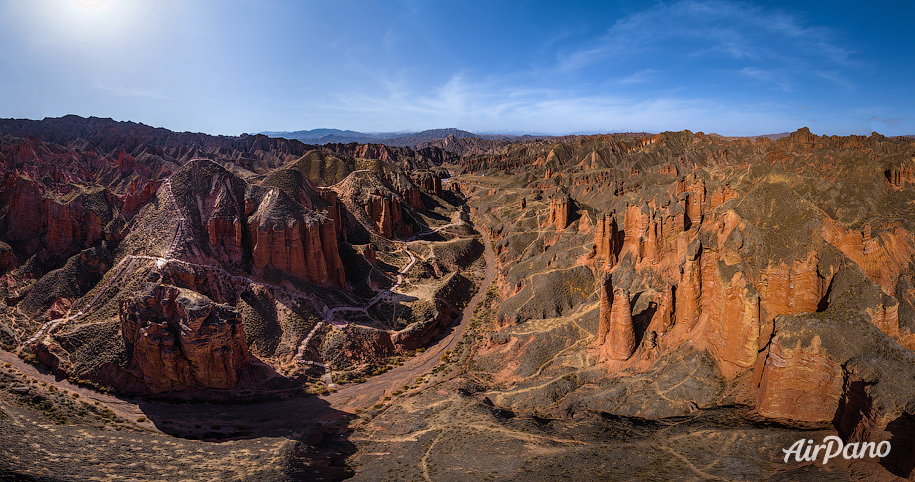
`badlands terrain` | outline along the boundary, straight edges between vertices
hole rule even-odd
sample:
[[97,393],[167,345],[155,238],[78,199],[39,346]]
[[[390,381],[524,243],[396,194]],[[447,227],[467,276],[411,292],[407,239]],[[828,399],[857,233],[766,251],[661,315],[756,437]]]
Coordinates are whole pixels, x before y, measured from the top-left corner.
[[[4,480],[772,480],[915,480],[915,142],[908,138],[815,136],[805,128],[780,138],[728,138],[689,131],[528,139],[483,139],[450,135],[409,146],[352,143],[315,145],[261,135],[222,137],[175,132],[134,123],[70,116],[40,121],[0,120],[0,478]],[[799,439],[817,444],[832,435],[862,457],[785,457]],[[890,445],[888,453],[870,457],[862,447]]]

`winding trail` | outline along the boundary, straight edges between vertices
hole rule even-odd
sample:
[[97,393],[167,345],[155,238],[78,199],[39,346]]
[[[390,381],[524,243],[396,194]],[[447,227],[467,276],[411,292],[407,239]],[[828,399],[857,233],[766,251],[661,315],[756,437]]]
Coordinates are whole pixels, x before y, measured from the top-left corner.
[[463,311],[460,321],[447,336],[434,345],[427,348],[424,352],[409,359],[403,365],[370,379],[364,383],[347,385],[325,398],[334,409],[351,413],[358,408],[362,409],[370,406],[389,393],[413,382],[417,378],[426,374],[438,363],[444,352],[452,350],[462,337],[466,328],[473,316],[474,310],[484,298],[489,287],[497,275],[497,267],[488,232],[481,231],[484,239],[484,256],[486,263],[485,275],[476,292]]
[[[414,236],[404,241],[402,249],[410,258],[409,262],[398,272],[395,283],[387,289],[379,293],[362,307],[342,306],[330,309],[326,306],[319,306],[314,298],[270,283],[255,281],[246,276],[230,273],[220,266],[201,264],[174,258],[184,232],[186,219],[174,198],[169,177],[164,183],[165,192],[179,221],[174,239],[164,256],[132,255],[125,256],[114,269],[113,273],[86,305],[77,313],[45,323],[24,345],[30,345],[61,325],[88,313],[109,287],[123,275],[127,267],[135,260],[155,261],[156,267],[160,269],[171,263],[179,263],[183,265],[214,271],[239,284],[266,286],[296,298],[308,300],[319,311],[324,312],[324,320],[317,323],[299,345],[295,358],[296,363],[308,364],[324,368],[326,385],[332,388],[330,367],[320,362],[303,359],[309,342],[326,322],[340,328],[347,326],[346,322],[335,320],[337,313],[348,311],[364,312],[379,301],[389,296],[404,282],[404,275],[417,263],[417,258],[409,249],[409,243],[422,236],[465,223],[457,221]],[[484,255],[486,263],[486,272],[477,292],[472,298],[464,310],[461,320],[447,336],[421,354],[410,359],[404,365],[397,367],[362,384],[349,385],[330,395],[327,399],[333,408],[349,411],[370,405],[390,391],[407,384],[432,369],[439,360],[442,353],[453,348],[463,335],[466,326],[496,275],[495,259],[488,233],[484,232]]]

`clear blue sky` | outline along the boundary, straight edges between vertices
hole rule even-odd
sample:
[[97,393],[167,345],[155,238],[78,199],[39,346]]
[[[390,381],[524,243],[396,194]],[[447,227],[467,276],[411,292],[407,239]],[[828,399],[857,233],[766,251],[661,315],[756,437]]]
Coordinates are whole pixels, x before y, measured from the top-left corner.
[[689,130],[734,135],[778,133],[808,126],[816,134],[915,134],[915,2],[786,1],[740,2],[722,0],[566,2],[546,1],[477,1],[31,0],[0,0],[0,117],[31,118],[72,114],[130,120],[170,129],[232,135],[269,130],[295,130],[329,127],[370,132],[455,127],[471,131],[586,132]]

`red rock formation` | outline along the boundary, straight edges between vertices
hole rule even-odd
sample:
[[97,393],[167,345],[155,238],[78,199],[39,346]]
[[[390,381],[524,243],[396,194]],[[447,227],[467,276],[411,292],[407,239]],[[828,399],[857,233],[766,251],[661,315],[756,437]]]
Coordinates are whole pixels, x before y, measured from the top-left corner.
[[372,220],[376,222],[377,228],[384,238],[392,239],[395,225],[402,222],[402,212],[400,203],[398,199],[392,197],[386,198],[377,193],[368,196],[363,206],[366,212]]
[[642,260],[647,254],[650,259],[653,253],[646,253],[646,248],[650,249],[647,244],[648,232],[651,225],[651,217],[652,213],[646,202],[639,206],[635,205],[627,205],[624,221],[624,237],[622,250],[626,252],[632,252],[636,254],[636,260]]
[[896,168],[887,170],[883,173],[889,186],[894,189],[899,190],[903,189],[906,183],[907,184],[915,186],[915,169],[911,166],[901,166]]
[[330,284],[342,289],[345,285],[345,271],[340,257],[334,223],[319,223],[320,231],[320,254],[323,255],[327,268],[327,278]]
[[830,358],[821,347],[820,336],[814,336],[809,346],[802,346],[800,340],[790,346],[784,346],[781,336],[777,334],[772,341],[764,363],[756,398],[756,411],[762,416],[772,420],[795,423],[801,425],[818,425],[832,422],[842,393],[843,383],[843,374],[842,367]]
[[898,226],[881,230],[875,236],[869,224],[862,231],[847,230],[831,219],[826,218],[820,231],[822,238],[837,248],[847,257],[859,265],[866,275],[883,289],[884,293],[891,295],[895,293],[896,281],[905,268],[915,259],[915,235]]
[[689,329],[695,326],[701,313],[702,280],[700,268],[702,249],[698,241],[690,245],[686,250],[684,262],[681,267],[680,278],[677,288],[676,321],[682,323]]
[[650,323],[658,328],[662,334],[671,330],[676,322],[676,304],[674,288],[673,284],[667,284],[660,301]]
[[572,199],[566,194],[562,193],[558,193],[551,198],[549,216],[546,224],[555,226],[557,230],[564,230],[569,224],[572,212]]
[[[401,171],[393,171],[387,175],[387,184],[400,194],[403,199],[413,208],[420,209],[424,208],[420,187],[415,184],[408,176]],[[427,171],[428,176],[433,176]]]
[[370,263],[374,265],[377,262],[376,251],[373,244],[367,244],[363,252],[363,257]]
[[598,220],[594,238],[595,254],[596,259],[595,266],[598,269],[608,270],[616,264],[617,260],[617,256],[622,248],[622,241],[620,233],[617,226],[615,212],[611,211],[610,213],[602,215]]
[[249,219],[249,229],[252,235],[254,245],[253,254],[254,267],[258,270],[263,270],[267,265],[284,270],[293,275],[317,284],[341,287],[345,286],[345,279],[337,245],[333,222],[325,217],[302,223],[294,220],[288,224],[271,222],[262,224],[258,218]]
[[634,352],[636,347],[635,334],[628,291],[618,288],[613,291],[612,305],[608,322],[609,326],[602,348],[602,358],[613,360],[628,360]]
[[144,206],[155,197],[157,191],[163,181],[141,181],[141,187],[137,189],[137,180],[132,180],[127,194],[121,196],[119,200],[122,206],[122,213],[127,221],[132,219],[140,210]]
[[790,267],[783,262],[773,266],[771,264],[762,274],[762,282],[760,288],[761,305],[766,315],[766,323],[770,323],[778,315],[788,315],[806,312],[816,312],[819,304],[827,292],[829,281],[820,274],[817,268],[819,258],[816,251],[811,251],[806,259],[794,261]]
[[1,241],[0,242],[0,274],[14,268],[18,265],[18,263],[11,247],[7,244]]
[[612,288],[611,279],[608,275],[601,284],[600,304],[599,313],[599,324],[596,342],[596,346],[600,347],[604,344],[606,337],[610,330],[611,322],[611,311],[613,300],[613,293]]
[[418,171],[414,171],[412,174],[413,181],[417,184],[424,190],[440,198],[443,197],[441,178],[430,171],[422,170]]
[[737,193],[727,185],[719,186],[712,192],[709,202],[710,209],[714,209],[728,201],[737,197]]
[[43,190],[38,182],[29,180],[13,175],[8,178],[5,190],[10,201],[10,205],[7,216],[8,220],[6,237],[12,241],[21,241],[35,238],[47,231],[47,202],[44,198]]
[[717,262],[710,256],[705,258],[713,262],[703,265],[702,279],[703,315],[709,317],[703,333],[713,356],[719,363],[719,368],[726,379],[732,379],[740,373],[753,367],[757,359],[760,331],[760,298],[758,293],[753,287],[748,285],[742,272],[736,272],[731,279],[726,279],[717,266]]
[[895,340],[900,341],[902,337],[900,331],[898,314],[899,306],[899,302],[893,297],[884,295],[884,300],[877,306],[873,308],[868,308],[867,311],[871,316],[871,321],[876,327]]
[[696,174],[692,174],[687,177],[678,181],[676,188],[677,194],[682,196],[682,205],[687,215],[690,226],[701,224],[703,220],[704,211],[704,207],[706,199],[706,190],[704,178],[697,178]]
[[343,225],[342,221],[341,206],[339,202],[337,193],[331,189],[323,188],[318,190],[318,192],[322,199],[329,204],[326,211],[328,217],[332,219],[334,224],[335,233],[339,236],[342,234]]
[[243,326],[238,312],[230,306],[216,304],[204,296],[192,291],[158,284],[147,284],[137,298],[123,301],[120,309],[121,331],[131,356],[130,371],[144,380],[146,386],[153,394],[176,389],[200,387],[225,389],[235,387],[240,371],[248,365],[248,354]]
[[410,206],[417,209],[425,209],[422,201],[421,193],[418,187],[414,186],[414,187],[401,194]]
[[229,261],[236,263],[241,263],[243,255],[242,240],[242,225],[239,219],[236,218],[232,220],[215,217],[207,220],[207,229],[210,246],[216,249],[220,256]]
[[356,146],[355,150],[352,154],[352,156],[357,158],[374,159],[385,161],[389,161],[396,160],[396,157],[390,148],[382,144],[362,144]]
[[676,165],[672,163],[668,163],[661,166],[658,170],[659,174],[671,176],[676,177],[679,173]]

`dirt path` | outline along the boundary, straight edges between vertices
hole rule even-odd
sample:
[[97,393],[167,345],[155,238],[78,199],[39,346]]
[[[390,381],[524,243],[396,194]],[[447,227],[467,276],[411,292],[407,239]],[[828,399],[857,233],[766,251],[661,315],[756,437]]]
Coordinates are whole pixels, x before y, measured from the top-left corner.
[[306,428],[317,422],[337,419],[356,410],[369,407],[391,392],[427,374],[439,361],[444,352],[453,349],[463,335],[466,327],[497,273],[494,254],[487,234],[483,233],[485,250],[486,272],[478,290],[465,308],[461,319],[450,334],[422,353],[408,360],[403,366],[397,367],[362,384],[350,384],[329,395],[317,397],[297,397],[289,400],[233,405],[202,403],[198,404],[154,402],[132,399],[123,399],[74,385],[49,373],[44,373],[34,366],[24,362],[12,353],[0,349],[0,362],[7,363],[31,377],[78,394],[85,399],[100,401],[129,422],[143,416],[152,422],[142,424],[143,428],[162,431],[179,436],[199,435],[201,421],[205,421],[206,428],[215,425],[224,425],[224,432],[244,425],[250,436],[293,436],[306,432]]
[[471,299],[464,311],[460,321],[449,335],[423,353],[409,360],[403,365],[360,384],[349,385],[326,397],[333,408],[350,413],[357,408],[367,408],[389,393],[415,381],[415,379],[428,373],[439,361],[444,352],[451,350],[460,340],[477,306],[483,299],[489,286],[495,278],[497,272],[495,258],[488,234],[484,231],[484,255],[486,262],[486,273],[477,292]]

